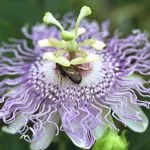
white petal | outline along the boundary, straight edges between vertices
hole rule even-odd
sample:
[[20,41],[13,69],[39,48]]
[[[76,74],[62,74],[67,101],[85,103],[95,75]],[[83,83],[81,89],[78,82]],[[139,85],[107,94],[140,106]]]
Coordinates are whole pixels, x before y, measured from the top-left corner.
[[30,148],[33,150],[43,150],[47,148],[50,144],[53,139],[56,129],[56,126],[53,124],[50,123],[45,125],[45,130],[46,130],[44,134],[38,141],[31,143]]
[[141,120],[143,121],[139,122],[129,119],[126,119],[121,117],[121,118],[126,125],[132,130],[136,132],[144,132],[147,128],[149,123],[148,119],[144,113],[140,108],[141,107],[135,106],[134,105],[134,109],[135,109],[140,112],[139,116],[143,119]]
[[[91,147],[94,143],[95,142],[95,138],[94,138],[93,133],[90,133],[92,132],[85,127],[85,129],[82,124],[81,126],[81,119],[82,117],[83,119],[84,115],[80,113],[81,114],[77,116],[79,117],[75,117],[75,119],[72,119],[72,121],[68,123],[68,117],[69,113],[73,113],[72,112],[68,112],[68,114],[62,113],[60,114],[64,116],[61,117],[62,119],[63,117],[62,122],[63,129],[72,141],[76,146],[84,149],[88,149],[91,148]],[[94,119],[93,121],[95,121]]]
[[[102,124],[102,123],[97,126],[94,131],[94,136],[96,140],[97,140],[102,137],[104,133],[107,126],[110,125],[111,129],[115,132],[118,132],[116,131],[117,129],[114,123],[112,116],[109,114],[108,116],[107,113],[108,113],[108,109],[103,107],[101,107],[102,111],[102,115],[101,113],[102,119],[101,117],[102,121],[106,124]],[[106,120],[104,116],[106,116],[107,114],[107,121]]]
[[[93,144],[95,140],[93,136],[90,132],[86,133],[84,129],[82,129],[82,127],[76,131],[73,132],[75,133],[67,132],[66,132],[69,137],[76,146],[84,149],[90,149]],[[82,134],[82,138],[81,136]],[[82,131],[79,131],[80,130]],[[79,133],[80,132],[82,133]]]
[[[55,135],[56,127],[53,123],[46,123],[44,127],[45,127],[45,131],[44,135],[35,142],[34,142],[30,144],[30,148],[33,150],[45,150],[50,144],[53,139],[54,135]],[[60,117],[57,115],[55,115],[55,122],[58,123]]]
[[29,119],[25,119],[22,115],[18,115],[14,121],[8,126],[6,126],[2,127],[2,131],[3,131],[10,134],[16,134],[25,124],[26,126],[26,124],[28,120]]
[[106,127],[107,126],[101,124],[97,126],[94,131],[94,136],[96,140],[97,140],[102,137]]
[[[138,133],[144,132],[147,128],[149,123],[148,119],[144,113],[138,105],[134,104],[132,104],[129,100],[127,105],[132,109],[138,112],[138,116],[140,117],[141,121],[137,121],[132,119],[129,119],[124,117],[119,113],[120,109],[119,107],[115,107],[111,106],[113,110],[122,121],[125,125],[126,125],[132,130],[136,132],[140,132]],[[133,113],[133,111],[129,110],[127,113],[130,115],[134,114]]]

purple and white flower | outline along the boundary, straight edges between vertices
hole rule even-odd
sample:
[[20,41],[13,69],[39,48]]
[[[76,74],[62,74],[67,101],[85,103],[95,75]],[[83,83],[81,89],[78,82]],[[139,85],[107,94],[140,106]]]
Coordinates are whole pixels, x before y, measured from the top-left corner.
[[[54,135],[58,135],[59,130],[64,131],[77,146],[85,149],[89,149],[93,145],[96,140],[102,136],[106,125],[114,130],[119,131],[112,120],[117,119],[132,130],[136,132],[144,132],[148,125],[148,119],[139,106],[143,106],[149,109],[150,102],[143,99],[150,99],[150,90],[149,86],[150,82],[148,78],[150,74],[150,44],[146,33],[135,32],[123,39],[116,34],[110,37],[109,30],[109,21],[104,22],[100,26],[97,22],[84,19],[80,25],[85,31],[76,38],[77,44],[82,43],[86,40],[93,39],[100,42],[105,43],[105,47],[98,51],[96,47],[102,45],[91,45],[86,42],[87,46],[83,46],[84,50],[101,58],[83,63],[73,64],[78,70],[82,77],[81,83],[77,84],[73,82],[67,77],[61,74],[57,67],[58,62],[60,66],[60,61],[56,61],[44,60],[43,55],[56,52],[58,46],[52,46],[48,47],[48,45],[40,47],[38,42],[44,39],[57,39],[59,42],[61,38],[59,29],[54,26],[47,26],[44,24],[38,24],[32,27],[31,33],[29,33],[27,28],[23,28],[23,32],[26,38],[33,42],[33,47],[29,49],[28,43],[26,39],[10,39],[11,44],[4,44],[0,49],[0,102],[4,103],[0,111],[0,117],[7,126],[3,127],[3,131],[13,134],[19,132],[25,140],[31,142],[31,149],[35,150],[46,149],[53,139]],[[67,14],[61,23],[63,27],[71,31],[76,23],[74,18]],[[62,57],[68,59],[68,54]],[[78,58],[79,54],[74,57]],[[143,76],[147,77],[147,81],[144,77]]]

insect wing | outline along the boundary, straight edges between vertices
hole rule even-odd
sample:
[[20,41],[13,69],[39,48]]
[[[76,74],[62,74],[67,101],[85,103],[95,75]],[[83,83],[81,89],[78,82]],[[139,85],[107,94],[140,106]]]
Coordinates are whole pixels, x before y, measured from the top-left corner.
[[67,76],[70,80],[76,84],[80,84],[82,80],[82,77],[79,72],[74,69],[74,67],[70,66],[72,67],[67,67],[59,66],[60,71],[63,76]]
[[79,72],[76,71],[72,69],[68,69],[70,70],[67,70],[66,74],[70,80],[77,84],[80,84],[82,79],[82,77]]

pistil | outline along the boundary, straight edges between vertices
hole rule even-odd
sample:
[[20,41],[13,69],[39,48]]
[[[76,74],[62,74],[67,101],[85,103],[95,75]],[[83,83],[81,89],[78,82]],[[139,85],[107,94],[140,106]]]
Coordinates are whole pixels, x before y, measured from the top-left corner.
[[[45,15],[43,19],[44,23],[48,24],[52,24],[57,26],[60,30],[60,33],[62,40],[60,40],[53,38],[41,40],[38,42],[40,47],[53,47],[57,49],[59,49],[55,52],[48,52],[44,53],[43,58],[49,61],[52,61],[57,63],[65,67],[68,67],[72,65],[81,65],[85,63],[88,63],[96,61],[100,59],[98,55],[85,52],[83,49],[83,47],[87,46],[95,49],[96,50],[100,50],[104,48],[105,46],[105,44],[101,41],[94,39],[88,39],[80,43],[77,43],[76,39],[81,35],[85,33],[86,31],[86,29],[78,27],[83,19],[87,16],[91,14],[91,10],[89,7],[85,6],[83,6],[80,11],[80,13],[77,19],[74,29],[73,29],[70,31],[66,31],[60,23],[56,20],[52,14],[53,13],[47,12]],[[69,56],[68,58],[65,56]],[[68,53],[68,55],[65,54]]]

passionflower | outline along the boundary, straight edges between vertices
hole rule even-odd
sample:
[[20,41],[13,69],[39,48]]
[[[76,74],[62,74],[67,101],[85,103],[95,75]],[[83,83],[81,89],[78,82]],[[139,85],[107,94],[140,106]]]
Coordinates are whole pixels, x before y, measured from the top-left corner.
[[[0,74],[1,78],[0,83],[0,101],[3,105],[0,111],[0,117],[7,126],[3,126],[2,130],[11,134],[20,133],[22,138],[31,143],[30,147],[34,150],[46,149],[53,139],[54,135],[58,135],[60,130],[65,132],[70,138],[74,144],[81,148],[88,149],[93,145],[96,140],[102,137],[105,127],[108,126],[115,131],[120,130],[114,125],[114,120],[118,120],[135,132],[144,132],[148,125],[148,120],[140,106],[149,108],[150,102],[145,100],[150,97],[149,81],[148,76],[150,73],[150,45],[147,34],[136,30],[129,36],[122,38],[117,34],[110,36],[109,31],[109,21],[104,22],[99,26],[98,22],[85,20],[84,18],[92,13],[88,6],[83,6],[77,20],[67,14],[60,23],[51,13],[47,12],[43,18],[45,24],[43,24],[34,25],[30,34],[26,26],[22,30],[26,38],[32,41],[33,47],[29,48],[26,39],[11,39],[11,44],[4,44],[0,49]],[[45,25],[46,24],[51,24],[51,26]],[[147,79],[142,77],[147,76]]]

